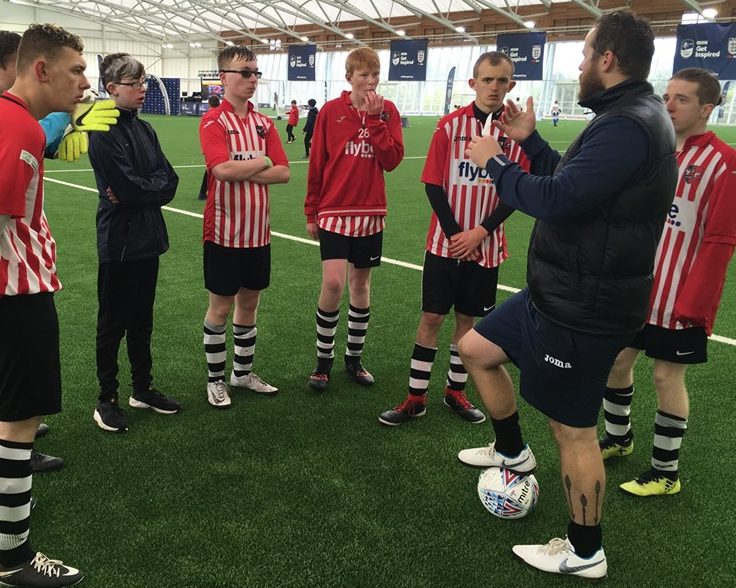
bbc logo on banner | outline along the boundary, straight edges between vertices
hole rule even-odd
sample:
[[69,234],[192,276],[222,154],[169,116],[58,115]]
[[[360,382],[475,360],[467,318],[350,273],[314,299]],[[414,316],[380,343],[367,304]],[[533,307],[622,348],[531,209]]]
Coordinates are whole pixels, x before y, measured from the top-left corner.
[[390,42],[390,59],[388,81],[426,81],[426,69],[428,46],[428,39],[418,39],[416,40],[395,40]]
[[287,79],[290,81],[315,81],[316,77],[316,45],[305,45],[303,46],[290,46],[288,52],[288,74]]
[[546,41],[546,32],[535,33],[501,34],[497,35],[497,50],[508,55],[514,64],[513,80],[543,80],[544,49]]
[[678,25],[677,30],[677,37],[673,68],[673,74],[686,67],[698,67],[714,72],[720,79],[727,80],[736,79],[736,23],[723,24],[713,23],[701,23],[689,25]]

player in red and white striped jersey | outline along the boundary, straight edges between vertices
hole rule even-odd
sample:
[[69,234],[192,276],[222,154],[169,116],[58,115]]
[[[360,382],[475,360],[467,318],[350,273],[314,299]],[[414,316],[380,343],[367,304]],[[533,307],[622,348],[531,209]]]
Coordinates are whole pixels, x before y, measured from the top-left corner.
[[404,402],[380,415],[378,420],[385,425],[400,425],[412,418],[424,415],[431,370],[437,350],[439,332],[446,316],[454,306],[455,327],[450,346],[450,367],[446,378],[445,404],[463,419],[473,423],[485,422],[485,415],[470,403],[464,393],[467,375],[458,353],[457,342],[474,326],[475,318],[484,316],[494,308],[499,266],[508,256],[503,222],[513,209],[500,203],[495,187],[486,170],[475,165],[464,152],[472,137],[491,133],[503,147],[505,154],[528,172],[529,163],[521,148],[491,123],[504,111],[504,98],[516,84],[512,79],[514,67],[510,58],[502,52],[487,52],[477,58],[469,84],[476,94],[474,102],[441,118],[434,133],[422,175],[433,211],[427,236],[423,275],[422,311],[412,354],[408,396]]
[[205,114],[200,122],[200,140],[208,171],[208,182],[204,218],[204,263],[205,285],[209,292],[209,305],[204,322],[204,341],[208,367],[208,401],[215,407],[228,408],[231,402],[225,378],[226,349],[225,332],[227,319],[234,305],[233,319],[234,359],[229,384],[261,393],[274,394],[278,389],[266,383],[252,372],[256,335],[256,317],[260,292],[270,284],[270,222],[268,188],[270,184],[288,182],[290,175],[287,159],[276,129],[269,118],[255,111],[250,99],[255,93],[260,73],[257,69],[256,56],[245,46],[231,46],[224,49],[218,57],[219,74],[224,88],[224,98],[220,107]]
[[607,436],[600,441],[604,458],[630,454],[633,449],[633,436],[630,425],[630,408],[633,392],[633,366],[641,349],[654,360],[654,379],[658,402],[651,469],[637,479],[620,485],[624,491],[639,496],[674,494],[680,491],[678,472],[679,450],[687,425],[689,407],[685,376],[688,365],[707,362],[707,337],[712,331],[724,284],[727,268],[736,244],[736,151],[706,129],[708,118],[721,100],[719,81],[710,72],[697,68],[687,68],[676,73],[668,84],[664,99],[676,132],[677,140],[679,176],[675,197],[663,231],[656,257],[649,318],[643,331],[630,346],[621,352],[610,374],[604,402]]
[[368,47],[351,51],[346,60],[346,78],[352,89],[325,104],[317,116],[311,147],[307,191],[305,202],[306,228],[311,237],[319,240],[322,263],[322,282],[317,311],[317,367],[308,379],[311,387],[320,390],[327,388],[334,357],[334,339],[339,317],[339,308],[346,281],[349,286],[348,340],[344,366],[352,379],[362,385],[373,385],[373,377],[361,363],[369,317],[370,285],[371,268],[380,264],[384,218],[386,214],[386,194],[383,174],[396,168],[403,158],[404,150],[399,113],[394,104],[376,93],[380,71],[380,61],[376,52]]
[[28,541],[32,478],[31,459],[34,438],[42,415],[59,413],[61,409],[61,387],[58,322],[52,294],[62,288],[56,276],[55,247],[43,210],[43,161],[46,138],[38,121],[52,112],[73,112],[90,85],[85,76],[86,63],[82,56],[83,45],[80,38],[55,25],[33,25],[24,33],[18,50],[17,76],[12,87],[0,97],[0,175],[4,187],[0,191],[0,354],[0,461],[3,469],[3,482],[0,495],[0,576],[7,585],[46,586],[50,577],[56,578],[58,586],[77,584],[84,577],[81,572],[34,551]]

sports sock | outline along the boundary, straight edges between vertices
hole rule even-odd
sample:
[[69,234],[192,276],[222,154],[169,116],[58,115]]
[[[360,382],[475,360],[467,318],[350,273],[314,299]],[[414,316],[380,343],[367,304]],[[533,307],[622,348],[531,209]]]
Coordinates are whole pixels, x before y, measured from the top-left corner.
[[575,551],[578,556],[584,558],[589,558],[602,547],[602,529],[600,524],[593,526],[586,526],[578,524],[571,520],[568,525],[568,529],[567,536]]
[[616,389],[607,387],[605,391],[603,403],[606,433],[609,438],[614,441],[621,444],[627,444],[632,439],[633,435],[631,431],[630,418],[631,406],[634,389],[633,385],[626,388]]
[[655,417],[655,431],[651,464],[654,469],[660,471],[670,479],[676,480],[678,475],[679,459],[679,452],[683,437],[687,429],[687,419],[668,414],[658,410]]
[[252,369],[256,341],[257,329],[255,325],[244,326],[244,325],[233,324],[234,357],[233,360],[233,369],[235,377],[241,377],[250,373]]
[[29,533],[32,474],[30,459],[33,443],[23,443],[4,440],[0,440],[0,486],[3,490],[0,494],[0,563],[5,567],[14,566],[32,559],[35,554],[28,540]]
[[447,374],[446,385],[447,389],[456,392],[463,392],[468,378],[467,372],[460,358],[457,344],[450,344],[450,363],[449,370]]
[[346,353],[346,358],[360,358],[364,347],[370,313],[369,308],[357,308],[352,305],[349,305],[348,322],[348,339]]
[[318,358],[327,359],[334,358],[335,335],[339,319],[339,309],[332,311],[324,311],[318,307],[316,315],[317,343],[317,354]]
[[437,348],[425,347],[417,343],[415,343],[411,358],[410,374],[408,392],[410,396],[421,397],[421,401],[424,402],[426,393],[428,389],[432,367],[437,350]]
[[518,411],[508,417],[498,420],[491,418],[491,423],[495,433],[496,438],[495,443],[495,449],[502,454],[508,457],[514,457],[520,454],[524,447],[523,439],[519,422]]
[[226,325],[215,325],[205,320],[203,325],[205,354],[208,368],[208,382],[224,381],[224,374],[227,357],[226,344],[226,334],[225,336]]

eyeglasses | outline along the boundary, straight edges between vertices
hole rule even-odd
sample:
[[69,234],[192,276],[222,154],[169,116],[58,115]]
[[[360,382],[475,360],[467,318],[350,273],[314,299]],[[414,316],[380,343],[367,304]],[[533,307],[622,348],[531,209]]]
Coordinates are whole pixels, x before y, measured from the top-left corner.
[[115,84],[117,85],[121,85],[128,86],[136,90],[147,89],[148,83],[149,82],[141,82],[135,81],[137,82],[119,82]]
[[251,75],[255,75],[256,79],[261,79],[262,75],[263,75],[261,71],[254,71],[245,69],[243,70],[218,70],[222,73],[236,73],[241,75],[245,79],[250,79]]

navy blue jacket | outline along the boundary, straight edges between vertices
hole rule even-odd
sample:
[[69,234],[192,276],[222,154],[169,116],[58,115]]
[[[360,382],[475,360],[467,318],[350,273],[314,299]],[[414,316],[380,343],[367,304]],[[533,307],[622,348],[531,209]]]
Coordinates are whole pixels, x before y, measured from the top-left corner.
[[595,334],[624,334],[637,332],[643,325],[649,304],[654,258],[666,215],[673,199],[677,178],[674,129],[662,103],[647,82],[628,80],[579,103],[595,111],[597,116],[582,132],[562,158],[535,132],[521,144],[531,162],[529,175],[502,155],[493,158],[486,164],[502,201],[538,219],[530,242],[527,267],[527,280],[531,297],[536,309],[548,318],[572,329]]
[[[94,170],[99,196],[97,215],[97,244],[100,263],[139,260],[158,256],[169,249],[168,235],[161,208],[173,199],[179,182],[178,176],[162,152],[157,136],[151,125],[137,117],[138,112],[121,109],[121,114],[118,123],[107,132],[90,133],[89,158]],[[111,203],[105,191],[109,186],[120,202],[116,204]]]

